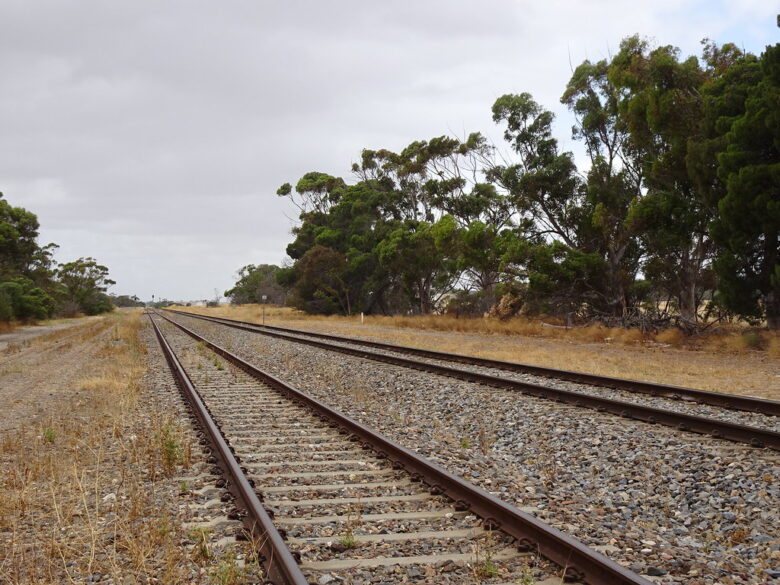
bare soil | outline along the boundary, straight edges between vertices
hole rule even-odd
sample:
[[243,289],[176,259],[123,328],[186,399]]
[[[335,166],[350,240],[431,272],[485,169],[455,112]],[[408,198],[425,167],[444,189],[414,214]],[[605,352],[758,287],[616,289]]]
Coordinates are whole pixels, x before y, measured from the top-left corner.
[[64,320],[38,325],[34,325],[19,327],[8,333],[0,333],[0,351],[4,351],[10,346],[17,344],[22,344],[44,335],[78,326],[87,323],[98,321],[103,317],[93,316]]
[[58,325],[30,327],[0,336],[0,432],[32,425],[50,416],[77,392],[74,382],[76,378],[83,376],[90,360],[105,341],[100,334],[107,326],[106,317],[90,317]]

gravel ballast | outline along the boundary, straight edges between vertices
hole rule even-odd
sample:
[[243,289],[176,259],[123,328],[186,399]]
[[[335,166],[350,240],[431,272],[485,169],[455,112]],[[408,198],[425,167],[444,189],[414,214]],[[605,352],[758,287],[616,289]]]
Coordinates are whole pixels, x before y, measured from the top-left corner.
[[664,583],[775,583],[780,568],[780,458],[777,453],[632,421],[605,414],[343,355],[184,317],[175,318],[257,365],[381,432],[604,553],[646,577]]
[[[415,361],[500,377],[525,383],[537,385],[604,398],[623,401],[635,404],[668,410],[674,412],[717,419],[722,421],[780,432],[780,417],[730,409],[695,402],[691,400],[683,400],[660,396],[652,396],[632,391],[573,382],[537,375],[511,371],[490,367],[455,363],[427,357],[413,356]],[[406,354],[385,349],[371,348],[366,350],[377,354],[406,358],[410,358]],[[365,347],[357,344],[327,340],[327,344],[366,351]],[[307,339],[306,335],[290,334],[291,338]]]

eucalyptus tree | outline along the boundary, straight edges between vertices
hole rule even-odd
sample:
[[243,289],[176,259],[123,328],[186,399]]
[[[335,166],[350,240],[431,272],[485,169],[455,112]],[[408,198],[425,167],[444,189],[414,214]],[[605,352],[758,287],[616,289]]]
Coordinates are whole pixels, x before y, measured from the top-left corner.
[[93,257],[83,257],[76,260],[59,265],[57,272],[58,283],[61,289],[61,294],[65,301],[71,304],[73,308],[89,315],[93,315],[114,310],[109,297],[105,293],[109,286],[116,282],[109,278],[109,270],[106,266],[98,264]]
[[741,314],[756,318],[765,318],[770,329],[780,329],[780,45],[767,47],[760,60],[761,74],[759,82],[748,89],[743,114],[734,120],[726,137],[726,151],[719,156],[719,175],[727,184],[726,195],[718,202],[719,214],[714,223],[714,235],[721,247],[715,266],[719,277],[719,290],[723,303]]
[[35,214],[21,207],[12,206],[0,192],[0,280],[10,279],[19,276],[29,277],[41,267],[48,268],[51,263],[50,251],[53,245],[41,248],[37,242],[39,223]]
[[224,295],[234,304],[268,302],[278,304],[284,303],[286,291],[277,281],[277,275],[280,269],[277,265],[262,264],[258,265],[249,264],[240,268],[237,274],[239,279],[231,289],[225,291]]
[[504,137],[518,157],[516,161],[493,165],[488,169],[487,177],[506,192],[516,214],[513,241],[508,242],[502,267],[525,287],[526,307],[532,310],[542,310],[569,316],[584,309],[591,313],[611,312],[610,295],[600,250],[594,242],[594,229],[592,223],[593,208],[588,199],[587,187],[577,170],[572,153],[561,151],[552,133],[553,114],[535,102],[529,93],[503,95],[493,105],[493,120],[505,124]]
[[695,55],[682,59],[678,48],[670,46],[651,48],[647,42],[636,36],[625,39],[610,65],[609,79],[625,93],[620,105],[620,113],[629,132],[632,145],[640,155],[645,193],[630,210],[630,224],[642,237],[647,255],[643,268],[645,275],[674,299],[683,322],[691,326],[698,320],[698,309],[705,292],[715,287],[711,265],[717,247],[710,234],[710,225],[718,212],[715,203],[721,191],[712,171],[715,162],[710,149],[718,134],[708,122],[706,88],[724,76],[744,56],[732,45],[717,46],[711,43],[705,44],[702,63]]
[[531,218],[535,224],[537,234],[559,240],[573,248],[578,247],[578,210],[584,198],[583,184],[577,172],[572,153],[559,151],[557,140],[552,135],[553,114],[536,103],[529,93],[509,94],[499,97],[492,107],[493,119],[496,123],[505,122],[504,137],[520,159],[513,164],[497,164],[488,169],[486,178],[505,189],[512,205],[518,216]]
[[580,222],[580,249],[600,254],[605,260],[604,274],[606,281],[605,293],[609,314],[622,320],[626,317],[629,307],[637,301],[632,294],[641,255],[641,246],[636,231],[629,221],[630,210],[642,197],[642,170],[639,151],[630,139],[626,125],[619,111],[626,94],[612,82],[609,76],[610,65],[605,59],[595,63],[585,60],[574,72],[561,99],[575,115],[576,124],[572,129],[573,137],[584,142],[591,165],[586,177],[586,196],[580,208],[583,216]]

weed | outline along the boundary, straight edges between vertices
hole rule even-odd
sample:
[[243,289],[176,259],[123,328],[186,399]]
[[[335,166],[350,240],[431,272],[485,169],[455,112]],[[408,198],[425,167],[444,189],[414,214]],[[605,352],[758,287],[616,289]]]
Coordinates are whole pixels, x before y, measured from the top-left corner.
[[[80,583],[85,575],[100,573],[117,583],[127,575],[154,575],[162,583],[177,585],[192,583],[193,562],[181,545],[182,530],[176,517],[168,514],[160,504],[161,489],[176,485],[154,479],[162,457],[162,427],[146,416],[136,416],[135,410],[139,405],[141,375],[144,371],[144,349],[137,334],[143,325],[140,313],[121,313],[106,317],[83,329],[71,328],[67,333],[74,346],[83,338],[85,353],[115,335],[123,341],[110,352],[101,350],[89,366],[90,376],[72,382],[72,388],[79,391],[70,399],[65,395],[52,397],[59,409],[39,427],[29,427],[0,440],[3,461],[0,482],[0,583]],[[66,333],[59,333],[44,350],[48,351],[56,341],[56,351],[61,351]],[[34,441],[51,443],[46,449],[28,449]]]
[[207,564],[212,558],[212,553],[209,546],[209,538],[210,530],[199,528],[192,531],[189,536],[195,543],[195,547],[193,553],[196,562],[200,564]]
[[750,332],[742,334],[742,341],[745,347],[749,349],[759,349],[762,347],[763,341],[761,337],[758,333],[754,332]]
[[486,553],[486,557],[484,561],[478,570],[482,578],[494,578],[498,576],[498,567],[493,561],[491,557],[490,553]]
[[533,585],[536,580],[534,576],[533,571],[530,566],[527,560],[524,558],[520,571],[520,585]]
[[750,534],[750,531],[744,528],[738,528],[733,530],[729,533],[728,538],[729,543],[732,547],[737,545],[745,541]]
[[214,355],[213,362],[216,368],[220,371],[224,370],[224,366],[222,361],[220,360],[218,356]]
[[479,428],[478,438],[480,450],[483,456],[487,457],[490,453],[492,449],[492,445],[496,442],[496,437],[491,433],[487,431],[484,425]]
[[225,554],[218,564],[210,570],[210,576],[215,584],[222,585],[240,585],[245,582],[247,575],[247,571],[238,561],[235,554],[232,551]]
[[183,461],[184,450],[177,436],[177,430],[172,422],[167,422],[160,430],[158,437],[160,448],[162,466],[164,471],[168,475],[172,475],[175,471],[178,464]]
[[357,544],[357,540],[354,534],[354,528],[362,524],[362,519],[359,504],[348,513],[344,535],[340,538],[339,543],[344,548],[349,549],[354,548]]
[[493,531],[489,529],[484,538],[484,544],[479,538],[475,542],[475,561],[473,570],[475,581],[494,578],[499,575],[499,568],[493,558],[493,554],[491,550],[494,543]]
[[48,426],[43,428],[42,434],[42,438],[44,442],[50,444],[54,444],[56,436],[55,430]]
[[351,528],[348,528],[345,535],[340,538],[339,542],[344,548],[349,549],[353,548],[357,545],[357,541],[353,533]]
[[461,448],[468,449],[471,447],[471,443],[469,439],[465,437],[461,439],[459,443]]

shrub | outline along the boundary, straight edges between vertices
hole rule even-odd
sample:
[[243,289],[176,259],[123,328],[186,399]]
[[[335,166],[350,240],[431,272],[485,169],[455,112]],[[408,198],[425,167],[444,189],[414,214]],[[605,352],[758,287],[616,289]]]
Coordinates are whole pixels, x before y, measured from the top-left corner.
[[17,278],[0,284],[0,321],[9,321],[13,319],[24,321],[47,318],[51,316],[54,306],[54,299],[40,288],[35,286],[33,282],[24,278]]

